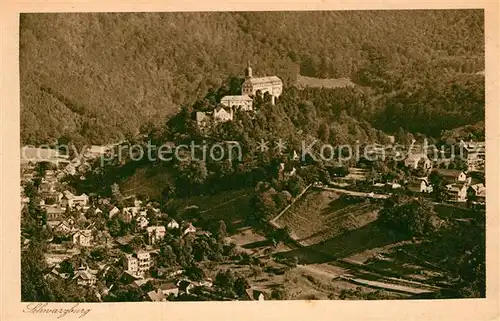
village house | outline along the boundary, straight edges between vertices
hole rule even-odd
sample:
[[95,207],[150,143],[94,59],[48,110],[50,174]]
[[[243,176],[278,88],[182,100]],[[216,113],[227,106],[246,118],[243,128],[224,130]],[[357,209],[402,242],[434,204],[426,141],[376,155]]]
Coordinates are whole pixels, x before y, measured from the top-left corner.
[[57,182],[58,181],[56,172],[53,170],[46,170],[45,175],[42,179],[42,183],[46,183],[53,184]]
[[110,150],[110,148],[106,146],[91,145],[84,153],[84,156],[89,159],[93,159],[106,155]]
[[206,279],[195,283],[196,286],[206,287],[207,288],[211,288],[213,287],[213,283],[212,279],[208,278]]
[[227,107],[228,107],[234,111],[252,111],[253,109],[253,101],[251,97],[247,95],[237,95],[233,96],[224,96],[221,100],[221,104]]
[[450,201],[457,202],[463,202],[467,201],[467,184],[463,183],[455,183],[447,185],[446,184],[447,191],[449,198]]
[[113,204],[112,206],[111,202],[109,198],[99,198],[98,200],[98,204],[103,206],[107,206],[109,210],[110,205],[112,208]]
[[42,182],[39,187],[39,192],[42,193],[46,193],[44,194],[51,193],[55,193],[56,191],[55,184],[51,182]]
[[475,142],[471,141],[467,142],[461,141],[461,151],[466,160],[467,165],[468,167],[468,171],[483,171],[485,163],[485,142]]
[[46,213],[46,217],[48,221],[52,221],[59,220],[65,212],[65,209],[62,208],[58,206],[46,206],[45,209]]
[[164,283],[159,286],[158,289],[159,290],[167,297],[170,295],[178,296],[179,290],[175,283],[168,282],[170,283]]
[[125,267],[128,272],[132,275],[144,277],[142,276],[149,271],[151,266],[151,260],[149,252],[145,251],[138,251],[133,254],[126,254],[125,259]]
[[83,161],[83,155],[75,155],[75,157],[71,160],[69,164],[73,165],[76,168],[81,165],[81,164]]
[[432,163],[426,154],[420,153],[422,154],[411,154],[405,159],[404,163],[406,167],[413,169],[418,169],[421,165],[424,170],[430,169],[432,167]]
[[40,192],[39,194],[40,198],[44,200],[45,202],[44,204],[48,205],[55,206],[60,203],[60,193],[56,192],[58,191],[53,190],[52,192]]
[[135,274],[138,270],[138,262],[137,257],[132,254],[126,254],[124,261],[126,270]]
[[470,186],[467,192],[468,198],[469,198],[475,202],[482,204],[485,204],[486,198],[486,188],[483,183],[479,183]]
[[59,270],[61,270],[60,264],[57,264],[51,268],[48,269],[49,272],[44,275],[44,279],[50,279],[48,278],[57,279],[67,279],[71,276],[70,275],[69,273],[63,273]]
[[242,95],[255,96],[259,90],[262,95],[266,92],[271,95],[272,99],[272,103],[274,104],[277,98],[281,95],[283,88],[283,84],[281,79],[276,76],[258,77],[253,77],[253,72],[249,62],[247,62],[247,66],[245,70],[245,80],[242,86]]
[[394,182],[388,182],[386,183],[386,187],[388,187],[390,189],[399,189],[403,187],[398,183],[393,181]]
[[160,289],[158,289],[151,291],[147,292],[147,296],[150,302],[164,302],[166,301],[166,297]]
[[131,212],[129,211],[122,211],[119,215],[120,219],[127,223],[128,223],[132,222],[133,216]]
[[296,168],[292,166],[290,169],[285,163],[281,163],[279,164],[278,175],[278,179],[283,180],[288,180],[288,179],[296,174]]
[[185,235],[189,234],[190,233],[195,233],[196,231],[196,229],[190,222],[184,229],[182,234]]
[[146,251],[138,251],[133,254],[127,254],[125,259],[126,263],[126,267],[128,271],[135,275],[142,276],[149,271],[151,266],[151,262],[150,253]]
[[164,226],[149,226],[148,228],[147,226],[148,239],[148,243],[152,245],[155,244],[161,240],[165,237],[166,230]]
[[140,215],[136,220],[137,224],[137,228],[140,230],[142,230],[146,228],[147,227],[149,223],[148,219],[144,216]]
[[122,212],[126,213],[130,213],[131,216],[134,217],[139,213],[140,208],[133,206],[135,207],[127,207],[123,208]]
[[63,193],[63,197],[61,199],[61,206],[64,207],[74,208],[76,206],[85,206],[88,204],[89,198],[86,194],[84,194],[77,196],[68,191],[64,191]]
[[55,170],[51,169],[47,169],[45,172],[45,179],[50,179],[55,177],[55,172],[56,174]]
[[245,292],[248,300],[265,301],[265,297],[263,292],[253,289],[246,289]]
[[130,223],[134,217],[135,218],[137,216],[140,210],[140,207],[132,206],[134,207],[126,207],[122,209],[121,214],[120,216],[123,221]]
[[212,122],[212,117],[213,113],[207,112],[202,112],[198,111],[194,113],[195,117],[195,120],[197,124],[200,128],[205,128],[210,127],[210,126]]
[[232,121],[233,119],[233,112],[231,108],[228,108],[224,106],[219,106],[214,109],[213,114],[213,119],[215,123],[219,123],[223,122]]
[[114,207],[110,210],[108,214],[109,214],[109,219],[110,219],[115,215],[121,212],[120,211],[116,206]]
[[73,244],[84,247],[89,247],[91,246],[92,238],[92,231],[90,230],[78,230],[73,236]]
[[429,182],[428,178],[421,178],[420,181],[420,192],[423,193],[430,193],[433,191],[433,187],[432,186]]
[[171,219],[171,220],[167,225],[167,229],[172,230],[174,229],[178,229],[180,226],[178,222],[173,219]]
[[68,234],[74,231],[75,230],[71,224],[69,222],[65,221],[62,221],[53,228],[53,231],[62,234]]
[[87,268],[83,269],[76,270],[73,280],[76,280],[78,285],[87,287],[95,285],[97,281],[97,279],[95,275],[91,273],[91,271]]
[[77,174],[77,172],[76,168],[73,164],[69,163],[71,164],[66,165],[63,170],[67,175],[71,175],[72,176]]
[[466,173],[462,171],[458,170],[448,169],[440,169],[436,172],[441,176],[442,176],[444,181],[448,184],[457,183],[465,183],[470,182]]
[[169,267],[158,267],[156,271],[158,278],[170,278],[181,274],[185,271],[184,270],[180,269],[177,269]]
[[196,286],[192,282],[186,279],[182,279],[177,282],[178,292],[178,293],[183,294],[190,294],[190,291]]

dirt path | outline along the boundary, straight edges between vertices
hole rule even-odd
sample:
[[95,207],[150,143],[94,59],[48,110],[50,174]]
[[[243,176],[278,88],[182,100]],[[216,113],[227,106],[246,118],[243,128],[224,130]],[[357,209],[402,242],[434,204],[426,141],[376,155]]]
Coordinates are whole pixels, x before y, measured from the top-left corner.
[[216,209],[226,205],[229,203],[234,202],[234,201],[247,196],[249,195],[245,193],[222,203],[214,207],[204,210],[200,211],[200,213],[205,213]]
[[327,278],[334,279],[340,277],[346,273],[346,270],[342,268],[334,266],[330,267],[323,266],[309,265],[297,265],[297,269],[302,271],[320,275]]
[[347,278],[348,281],[358,284],[373,287],[389,290],[413,294],[430,293],[434,291],[418,288],[388,283],[378,281],[368,280],[357,278]]
[[335,188],[327,187],[321,187],[322,190],[332,191],[345,194],[352,195],[352,196],[365,197],[379,199],[386,199],[390,197],[390,195],[386,194],[379,194],[363,192],[359,192],[348,190]]
[[275,217],[271,220],[270,219],[270,223],[278,227],[279,229],[280,225],[276,223],[279,218],[290,208],[307,192],[312,185],[313,184],[309,184],[301,193],[294,198],[292,202]]

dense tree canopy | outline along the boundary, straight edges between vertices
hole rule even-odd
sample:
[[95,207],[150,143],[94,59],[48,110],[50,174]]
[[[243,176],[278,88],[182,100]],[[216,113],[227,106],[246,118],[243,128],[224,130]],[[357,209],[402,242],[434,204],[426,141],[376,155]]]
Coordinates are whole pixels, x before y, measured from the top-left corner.
[[[107,142],[133,136],[148,124],[178,112],[181,106],[192,104],[208,93],[211,101],[225,93],[238,91],[240,80],[225,81],[235,76],[241,76],[247,59],[253,62],[256,75],[274,74],[284,79],[286,87],[293,84],[298,74],[323,78],[348,77],[358,84],[374,89],[370,99],[364,98],[354,103],[347,99],[348,115],[372,114],[372,100],[387,101],[389,119],[403,122],[408,129],[423,132],[425,122],[412,121],[445,116],[444,130],[463,125],[483,115],[477,101],[482,96],[481,75],[472,75],[484,69],[484,18],[481,10],[435,10],[409,11],[388,11],[275,12],[151,13],[121,13],[21,14],[20,32],[21,122],[23,143],[45,143],[57,139],[82,144]],[[300,109],[305,115],[298,121],[307,122],[309,105],[305,104]],[[433,121],[427,132],[438,133],[441,128]],[[327,140],[328,132],[323,125],[320,137]],[[450,103],[450,97],[460,97]],[[218,89],[224,81],[224,90]],[[459,118],[451,121],[453,114]]]

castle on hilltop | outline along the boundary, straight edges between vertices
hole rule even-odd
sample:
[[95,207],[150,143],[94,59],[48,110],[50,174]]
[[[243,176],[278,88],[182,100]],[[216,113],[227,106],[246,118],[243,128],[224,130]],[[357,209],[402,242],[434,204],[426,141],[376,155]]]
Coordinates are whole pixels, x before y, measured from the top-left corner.
[[195,119],[199,126],[204,127],[213,122],[216,123],[228,121],[233,121],[236,111],[253,111],[253,97],[257,96],[258,91],[261,95],[268,93],[272,98],[272,103],[275,104],[276,99],[281,95],[283,87],[282,81],[278,76],[253,77],[252,70],[249,61],[245,70],[245,79],[242,85],[241,95],[230,95],[222,97],[220,102],[222,106],[216,108],[210,112],[195,112]]
[[273,105],[275,103],[275,99],[281,95],[283,87],[282,81],[279,77],[275,76],[257,77],[253,77],[252,73],[252,69],[249,62],[247,62],[247,66],[245,69],[245,80],[242,86],[242,95],[255,96],[258,90],[263,94],[267,92],[272,96]]

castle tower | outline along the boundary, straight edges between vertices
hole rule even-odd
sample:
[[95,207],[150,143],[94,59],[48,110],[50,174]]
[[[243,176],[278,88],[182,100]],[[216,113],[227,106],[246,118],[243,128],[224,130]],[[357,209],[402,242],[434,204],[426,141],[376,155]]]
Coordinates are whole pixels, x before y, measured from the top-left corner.
[[251,62],[247,61],[247,67],[245,69],[245,78],[252,78],[252,69],[250,65],[250,63]]

